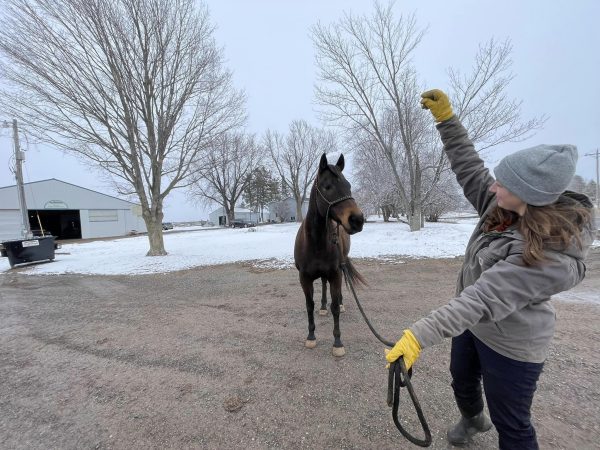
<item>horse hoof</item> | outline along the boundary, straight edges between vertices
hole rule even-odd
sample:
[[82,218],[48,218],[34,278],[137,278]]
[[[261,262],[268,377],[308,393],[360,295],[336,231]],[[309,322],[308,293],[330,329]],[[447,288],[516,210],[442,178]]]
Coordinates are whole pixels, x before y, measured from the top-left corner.
[[316,339],[314,340],[306,340],[305,345],[306,348],[310,348],[311,349],[316,347]]
[[343,347],[334,347],[333,346],[332,351],[333,356],[337,357],[341,357],[345,355],[345,348]]
[[318,315],[319,314],[321,316],[326,316],[328,313],[327,309],[319,309]]
[[341,306],[340,304],[339,310],[341,313],[346,312],[345,306],[342,304]]

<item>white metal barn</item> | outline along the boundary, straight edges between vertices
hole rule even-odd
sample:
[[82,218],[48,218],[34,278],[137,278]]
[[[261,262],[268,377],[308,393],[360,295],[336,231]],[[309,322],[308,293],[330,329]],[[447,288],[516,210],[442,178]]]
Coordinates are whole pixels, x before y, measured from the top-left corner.
[[[239,220],[252,221],[258,223],[260,218],[258,213],[254,212],[249,209],[245,208],[240,208],[236,207],[234,210],[234,220]],[[209,219],[213,224],[222,226],[226,225],[226,217],[225,212],[223,207],[219,207],[219,208],[209,213]]]
[[[49,232],[58,239],[69,239],[111,237],[129,235],[132,231],[145,232],[146,228],[139,205],[88,189],[55,179],[24,183],[25,196],[30,226],[34,234],[40,231]],[[21,239],[21,221],[16,186],[0,187],[0,240]]]

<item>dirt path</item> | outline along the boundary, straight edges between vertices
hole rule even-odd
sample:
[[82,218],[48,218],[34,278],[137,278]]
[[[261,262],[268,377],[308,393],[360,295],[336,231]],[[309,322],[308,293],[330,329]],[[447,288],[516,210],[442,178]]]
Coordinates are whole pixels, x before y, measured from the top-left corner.
[[[381,449],[414,448],[396,430],[385,402],[386,382],[382,347],[370,333],[351,298],[346,296],[341,328],[347,355],[339,360],[331,356],[332,317],[316,317],[318,346],[310,351],[303,346],[307,330],[303,297],[294,271],[259,271],[248,265],[225,265],[154,276],[100,277],[70,275],[41,277],[19,275],[18,271],[0,275],[0,446],[4,448],[32,449],[139,448],[234,448]],[[600,449],[600,364],[597,356],[600,304],[554,301],[558,318],[555,342],[540,382],[533,410],[541,448]],[[403,328],[451,298],[460,260],[406,260],[404,264],[388,265],[357,259],[356,266],[370,280],[371,289],[359,293],[374,324],[389,339],[397,339]],[[415,386],[435,439],[432,448],[446,449],[445,430],[457,415],[449,384],[449,342],[424,351],[416,367]],[[590,258],[587,280],[576,290],[582,294],[600,292],[600,248]],[[479,438],[471,448],[496,448],[495,431]],[[403,412],[411,429],[418,430],[414,412],[410,408]],[[401,405],[408,406],[404,391]]]

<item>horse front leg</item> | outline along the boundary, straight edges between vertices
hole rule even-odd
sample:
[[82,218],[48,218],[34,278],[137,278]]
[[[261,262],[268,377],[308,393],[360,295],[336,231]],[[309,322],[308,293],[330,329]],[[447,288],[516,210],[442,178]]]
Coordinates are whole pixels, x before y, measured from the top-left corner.
[[306,301],[306,305],[308,320],[308,335],[305,344],[306,348],[315,348],[316,344],[314,314],[314,302],[313,298],[314,292],[313,280],[306,276],[300,273],[300,283],[304,292]]
[[322,285],[322,290],[321,307],[319,311],[319,316],[323,316],[327,315],[327,281],[326,277],[321,277]]
[[339,321],[341,294],[342,277],[341,272],[338,271],[335,277],[329,280],[330,282],[331,304],[331,309],[334,320],[334,328],[333,332],[334,338],[334,344],[332,350],[333,356],[340,357],[345,355],[345,350],[341,340],[341,335]]
[[[343,304],[343,297],[341,289],[340,290],[339,305],[339,309],[340,313],[344,313],[346,310],[344,305]],[[322,307],[323,309],[323,306]]]

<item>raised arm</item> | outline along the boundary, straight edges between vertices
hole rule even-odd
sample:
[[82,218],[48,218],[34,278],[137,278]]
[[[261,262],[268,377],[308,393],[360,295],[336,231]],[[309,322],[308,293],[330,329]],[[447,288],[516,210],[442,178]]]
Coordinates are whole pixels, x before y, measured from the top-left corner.
[[438,123],[437,127],[453,171],[467,199],[474,207],[481,216],[484,212],[495,195],[488,191],[494,180],[475,150],[466,130],[453,112],[447,95],[440,90],[435,89],[422,94],[422,107],[430,110]]

